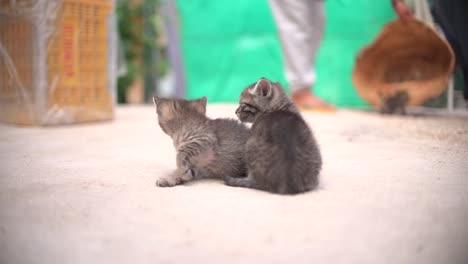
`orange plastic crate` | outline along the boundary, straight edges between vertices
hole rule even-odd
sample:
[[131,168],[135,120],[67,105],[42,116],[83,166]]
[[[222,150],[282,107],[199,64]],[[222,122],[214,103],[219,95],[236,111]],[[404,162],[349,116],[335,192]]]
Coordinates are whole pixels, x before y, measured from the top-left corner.
[[[111,76],[109,64],[108,33],[107,19],[112,9],[112,0],[82,0],[46,1],[16,0],[16,6],[11,6],[10,1],[0,0],[0,121],[28,125],[45,125],[64,124],[113,119],[114,97],[113,88],[109,86]],[[45,5],[39,7],[38,3]]]

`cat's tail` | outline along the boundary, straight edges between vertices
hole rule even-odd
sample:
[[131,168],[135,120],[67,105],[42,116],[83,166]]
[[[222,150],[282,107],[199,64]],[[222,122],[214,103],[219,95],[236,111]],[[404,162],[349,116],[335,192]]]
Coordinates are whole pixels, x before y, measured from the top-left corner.
[[239,187],[250,188],[269,192],[279,194],[297,194],[305,192],[316,188],[317,185],[312,186],[304,188],[296,189],[298,188],[287,188],[286,186],[283,188],[276,188],[269,186],[262,185],[255,181],[255,180],[252,176],[238,178],[234,177],[226,176],[224,179],[226,185],[233,187]]
[[250,188],[259,189],[255,181],[252,177],[234,177],[226,176],[224,179],[226,185],[233,187],[239,187]]

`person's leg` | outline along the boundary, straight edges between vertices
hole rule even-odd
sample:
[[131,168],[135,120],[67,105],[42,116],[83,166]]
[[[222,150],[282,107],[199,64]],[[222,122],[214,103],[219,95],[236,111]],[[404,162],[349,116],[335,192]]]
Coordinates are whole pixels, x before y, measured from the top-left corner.
[[[467,100],[468,102],[468,63],[464,55],[464,53],[461,45],[457,38],[453,37],[449,32],[449,34],[445,34],[446,38],[453,50],[455,55],[456,61],[457,66],[460,68],[462,74],[464,87],[463,88],[463,96],[466,102]],[[468,53],[468,51],[465,51],[465,53]]]
[[460,50],[460,54],[458,57],[459,61],[458,63],[461,69],[464,81],[464,85],[463,89],[465,101],[468,101],[468,32],[465,25],[468,25],[468,18],[467,14],[468,10],[468,2],[465,0],[464,1],[458,0],[459,4],[459,8],[453,8],[457,10],[456,11],[455,17],[453,22],[453,26],[455,30],[455,34],[453,37],[455,38]]
[[463,97],[464,95],[465,102],[468,102],[468,62],[465,60],[460,63],[460,67],[462,71],[462,74],[464,82]]
[[458,66],[461,68],[464,81],[464,97],[467,102],[468,100],[468,35],[465,28],[468,22],[468,17],[465,15],[468,10],[468,3],[463,0],[451,1],[439,0],[434,2],[433,12],[435,20],[441,26],[448,41],[454,51]]
[[325,15],[324,8],[324,4],[322,0],[303,0],[299,1],[281,0],[269,0],[272,13],[276,23],[282,48],[286,75],[292,94],[292,99],[299,107],[324,108],[332,108],[311,93],[311,86],[313,86],[316,78],[314,67],[315,57],[322,39]]

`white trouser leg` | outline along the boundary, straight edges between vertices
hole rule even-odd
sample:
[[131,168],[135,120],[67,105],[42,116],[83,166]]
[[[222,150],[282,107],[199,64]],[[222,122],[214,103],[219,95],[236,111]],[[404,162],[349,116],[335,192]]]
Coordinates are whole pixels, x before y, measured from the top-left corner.
[[272,13],[276,23],[283,52],[286,77],[290,87],[293,92],[300,89],[306,88],[310,88],[315,82],[316,77],[314,67],[313,69],[316,54],[318,50],[322,37],[325,17],[324,4],[322,0],[269,0]]

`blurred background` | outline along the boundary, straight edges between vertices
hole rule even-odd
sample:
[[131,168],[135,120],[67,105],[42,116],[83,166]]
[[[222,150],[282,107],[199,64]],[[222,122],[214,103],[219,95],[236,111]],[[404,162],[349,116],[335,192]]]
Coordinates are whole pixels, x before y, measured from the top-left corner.
[[[119,102],[130,102],[147,101],[153,87],[157,94],[183,96],[190,98],[208,96],[210,102],[237,102],[240,91],[246,86],[262,76],[282,82],[284,87],[289,88],[285,78],[282,53],[275,23],[268,2],[260,0],[218,1],[192,1],[188,0],[170,1],[153,1],[118,1],[117,14],[120,21],[128,21],[127,14],[132,14],[135,20],[144,17],[144,5],[153,5],[157,7],[157,11],[154,15],[157,48],[154,63],[158,65],[158,78],[149,81],[155,81],[155,85],[144,83],[142,64],[144,60],[135,58],[136,54],[142,55],[141,47],[130,44],[138,41],[139,37],[144,35],[144,27],[129,23],[119,23],[120,36],[126,55],[127,73],[119,78]],[[357,95],[352,85],[350,77],[356,53],[373,39],[385,23],[396,17],[389,0],[361,0],[353,1],[337,0],[325,1],[326,11],[326,25],[323,39],[316,58],[317,81],[314,90],[318,95],[331,103],[343,107],[365,107],[366,103]],[[130,92],[147,90],[144,100]],[[138,97],[125,99],[125,95]],[[131,29],[134,34],[127,34]],[[146,89],[137,88],[143,85]]]
[[[153,95],[194,99],[206,95],[211,103],[236,103],[241,90],[262,76],[281,83],[289,90],[284,71],[284,62],[276,25],[267,0],[212,1],[201,0],[0,0],[0,107],[3,113],[2,120],[22,124],[51,124],[112,118],[115,104],[138,104],[149,103]],[[315,94],[330,104],[345,108],[368,108],[368,104],[357,94],[351,80],[351,76],[356,55],[365,46],[370,44],[384,26],[397,17],[389,0],[330,0],[325,2],[326,21],[323,36],[315,59],[316,81],[314,87]],[[425,104],[429,106],[445,108],[447,104],[446,93]],[[455,74],[455,100],[461,97],[462,83],[461,76]]]
[[[165,1],[143,0],[141,1],[118,1],[117,8],[120,36],[127,66],[127,73],[119,78],[119,102],[130,102],[147,101],[154,87],[155,93],[165,96],[185,96],[189,98],[208,96],[210,102],[237,102],[240,90],[262,76],[282,82],[284,86],[288,88],[284,72],[283,58],[276,26],[268,2],[263,0],[216,1],[170,0]],[[316,59],[317,80],[314,89],[317,95],[327,101],[340,107],[362,108],[368,106],[356,93],[350,78],[356,54],[373,40],[385,24],[396,18],[390,2],[386,0],[335,0],[325,1],[326,19],[324,34]],[[157,72],[145,78],[144,68],[149,69],[153,67],[145,66],[145,59],[137,57],[145,54],[145,49],[151,49],[151,40],[148,44],[136,45],[143,36],[155,39],[155,50],[149,53],[153,53],[153,60],[147,62],[156,64]],[[154,31],[145,30],[144,22],[146,14],[154,16]],[[146,90],[144,99],[129,98],[125,100],[123,94],[132,95],[133,90]],[[153,5],[158,10],[153,14],[143,11]],[[461,81],[459,76],[455,85],[457,90],[461,90]],[[141,21],[136,23],[127,23],[134,20]],[[145,89],[137,88],[143,85]],[[141,94],[134,97],[141,98]],[[133,20],[128,17],[133,15]]]

